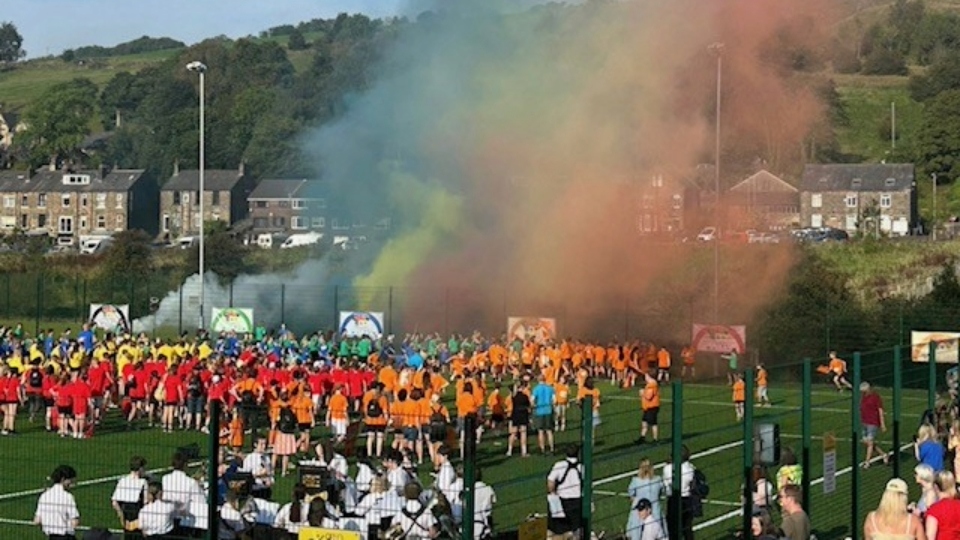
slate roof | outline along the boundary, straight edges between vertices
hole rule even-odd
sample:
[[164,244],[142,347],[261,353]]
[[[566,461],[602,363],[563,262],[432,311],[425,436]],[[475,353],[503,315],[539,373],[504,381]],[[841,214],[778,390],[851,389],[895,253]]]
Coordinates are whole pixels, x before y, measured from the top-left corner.
[[[204,191],[230,191],[243,178],[243,174],[237,169],[224,170],[218,169],[204,169]],[[189,170],[181,170],[175,174],[162,186],[161,191],[199,191],[199,169],[193,169]]]
[[730,191],[735,192],[762,193],[798,193],[797,188],[775,175],[765,170],[761,170],[752,175],[730,188]]
[[812,164],[805,166],[801,182],[801,190],[809,192],[850,191],[877,192],[910,190],[914,188],[914,181],[915,169],[913,164]]
[[[115,169],[102,176],[99,170],[83,170],[66,173],[60,170],[52,171],[42,168],[31,175],[26,171],[0,171],[0,192],[10,193],[14,192],[18,193],[39,192],[49,193],[78,192],[125,192],[130,190],[142,177],[145,171],[141,169]],[[90,184],[63,184],[63,178],[64,174],[81,174],[90,176]]]
[[248,200],[269,200],[298,198],[299,199],[315,199],[324,197],[325,191],[320,181],[304,179],[265,179],[260,181],[248,197]]

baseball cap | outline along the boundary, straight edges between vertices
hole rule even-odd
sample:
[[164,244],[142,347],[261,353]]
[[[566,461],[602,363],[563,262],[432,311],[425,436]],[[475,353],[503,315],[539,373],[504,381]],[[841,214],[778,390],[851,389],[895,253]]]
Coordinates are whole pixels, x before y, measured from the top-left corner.
[[634,508],[635,510],[639,511],[652,509],[652,504],[650,500],[645,498],[641,498],[636,504]]
[[908,487],[906,482],[899,478],[895,478],[888,481],[885,490],[903,494],[905,495],[909,495]]

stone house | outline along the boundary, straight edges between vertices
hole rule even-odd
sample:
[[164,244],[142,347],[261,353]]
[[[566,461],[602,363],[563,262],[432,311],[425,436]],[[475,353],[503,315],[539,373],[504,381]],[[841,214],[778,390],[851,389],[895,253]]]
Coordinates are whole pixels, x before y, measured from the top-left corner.
[[909,235],[918,220],[917,197],[914,164],[814,164],[805,166],[802,178],[800,199],[801,225],[805,227],[831,227],[854,233],[860,230],[869,231],[876,230],[882,233],[897,236]]
[[[173,176],[160,188],[159,219],[159,235],[168,240],[199,234],[201,219],[199,208],[199,169],[182,170],[175,164]],[[236,170],[208,169],[204,171],[204,222],[222,221],[231,227],[247,217],[247,199],[253,188],[253,180],[245,172],[244,166],[242,163]]]
[[251,222],[251,234],[274,233],[323,232],[334,225],[328,222],[327,198],[321,181],[304,179],[265,179],[259,182],[248,198],[249,207],[248,211]]
[[785,230],[798,227],[800,222],[800,193],[798,189],[781,178],[765,170],[760,170],[733,186],[723,196],[728,218],[728,225],[736,230],[758,229]]
[[88,170],[51,169],[47,168],[32,173],[25,171],[0,171],[0,230],[10,233],[18,230],[31,234],[45,234],[55,238],[59,245],[75,245],[81,236],[105,236],[129,229],[140,229],[153,234],[156,229],[157,193],[155,185],[145,175],[145,170],[106,169]]

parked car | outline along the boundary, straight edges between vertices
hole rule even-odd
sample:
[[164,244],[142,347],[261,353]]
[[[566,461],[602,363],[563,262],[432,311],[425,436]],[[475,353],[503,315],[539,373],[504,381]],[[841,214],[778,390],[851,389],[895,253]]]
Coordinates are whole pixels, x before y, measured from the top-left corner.
[[697,241],[701,242],[705,242],[714,241],[717,239],[717,229],[714,227],[706,227],[697,235]]
[[280,249],[287,249],[291,248],[318,245],[323,238],[323,234],[319,233],[298,233],[290,235],[280,246]]
[[114,239],[108,236],[95,236],[91,237],[81,238],[80,242],[79,253],[82,255],[93,255],[103,253],[113,245]]

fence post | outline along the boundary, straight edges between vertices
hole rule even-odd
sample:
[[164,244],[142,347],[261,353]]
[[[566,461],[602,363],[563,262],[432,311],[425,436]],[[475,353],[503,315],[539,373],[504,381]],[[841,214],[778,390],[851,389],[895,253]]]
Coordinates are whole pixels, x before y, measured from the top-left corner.
[[469,415],[464,418],[464,451],[463,472],[464,476],[463,491],[462,529],[461,534],[462,540],[473,540],[475,523],[475,496],[476,474],[475,470],[476,460],[476,416]]
[[41,313],[42,309],[42,293],[43,287],[42,276],[42,272],[37,274],[37,280],[36,309],[35,332],[34,336],[39,334]]
[[668,523],[668,529],[674,527],[678,538],[683,537],[682,499],[681,493],[682,459],[682,432],[682,398],[682,384],[678,381],[672,382],[671,403],[671,456],[670,465],[673,470],[671,486],[671,496],[668,500],[668,516],[673,516],[673,523]]
[[753,482],[752,475],[754,452],[753,415],[754,397],[754,381],[755,373],[753,369],[748,369],[744,371],[745,397],[743,423],[743,484],[742,491],[744,499],[743,524],[743,539],[748,540],[753,539],[752,528],[753,500]]
[[393,299],[394,287],[390,286],[388,290],[388,310],[386,324],[387,330],[387,334],[393,335]]
[[219,524],[220,520],[218,506],[219,500],[219,439],[221,412],[220,402],[216,400],[210,400],[210,421],[208,443],[207,482],[208,480],[207,507],[208,539],[215,540],[219,537]]
[[583,475],[581,484],[582,494],[582,538],[591,538],[592,524],[593,442],[593,425],[594,419],[593,396],[587,395],[583,402],[582,428],[583,454],[581,462],[583,466]]
[[281,286],[280,303],[281,319],[281,324],[285,324],[285,284],[282,283]]
[[900,440],[901,418],[902,384],[902,356],[901,347],[896,347],[894,353],[894,373],[892,433],[893,441],[893,477],[900,477],[901,465],[901,438]]
[[234,306],[234,281],[229,282],[229,306],[227,307],[233,308]]
[[938,343],[932,340],[929,344],[928,379],[928,385],[927,408],[932,411],[935,411],[937,387],[936,386],[936,354]]
[[83,281],[82,294],[82,300],[79,314],[79,318],[82,323],[87,319],[88,297],[87,293],[88,287],[88,279],[85,278]]
[[812,515],[810,487],[810,471],[812,471],[811,453],[812,441],[811,395],[812,385],[812,362],[810,358],[805,358],[803,369],[802,404],[801,412],[802,416],[802,437],[801,460],[803,473],[801,481],[802,503],[808,515]]
[[339,324],[340,326],[339,317],[339,286],[335,284],[334,291],[334,297],[333,308],[334,312],[333,317],[333,324],[336,336],[339,340]]
[[860,533],[860,521],[859,514],[860,510],[859,489],[861,477],[861,469],[859,459],[861,422],[859,408],[860,399],[861,367],[861,356],[860,352],[855,352],[853,358],[853,371],[851,417],[851,452],[852,458],[851,471],[851,514],[850,529],[848,537],[851,540],[858,540]]
[[178,317],[178,335],[182,335],[183,331],[183,296],[184,284],[179,288]]
[[10,298],[11,293],[10,286],[10,274],[5,272],[6,292],[6,315],[9,319],[11,317],[10,308],[11,303]]

